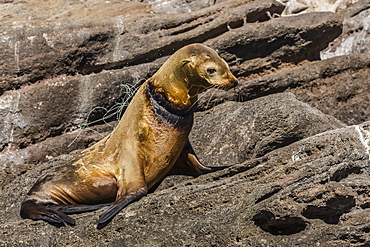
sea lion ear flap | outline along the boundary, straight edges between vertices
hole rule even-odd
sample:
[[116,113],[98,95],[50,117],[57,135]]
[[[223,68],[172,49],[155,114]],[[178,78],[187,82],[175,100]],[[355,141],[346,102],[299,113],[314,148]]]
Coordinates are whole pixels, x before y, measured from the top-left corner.
[[192,62],[190,59],[185,59],[187,60],[183,60],[181,66],[182,64],[182,68],[183,67],[188,64]]
[[194,66],[195,62],[194,64],[196,57],[196,55],[192,55],[191,57],[182,61],[182,67],[189,64],[190,65]]

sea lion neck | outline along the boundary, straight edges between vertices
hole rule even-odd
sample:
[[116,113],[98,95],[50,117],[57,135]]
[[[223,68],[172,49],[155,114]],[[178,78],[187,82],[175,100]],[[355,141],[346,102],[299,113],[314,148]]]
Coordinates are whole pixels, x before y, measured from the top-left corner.
[[179,73],[166,73],[166,71],[158,71],[150,80],[152,84],[156,89],[156,91],[164,95],[165,98],[171,103],[175,105],[179,108],[183,108],[190,107],[195,103],[197,99],[197,95],[199,91],[199,88],[193,86],[188,82],[187,77]]
[[[193,104],[181,106],[178,104],[176,104],[169,100],[168,99],[164,92],[163,92],[154,86],[151,80],[150,79],[147,83],[146,88],[146,92],[149,99],[156,104],[170,113],[179,116],[191,115],[193,111],[192,106],[194,105]],[[192,102],[191,99],[190,102]]]

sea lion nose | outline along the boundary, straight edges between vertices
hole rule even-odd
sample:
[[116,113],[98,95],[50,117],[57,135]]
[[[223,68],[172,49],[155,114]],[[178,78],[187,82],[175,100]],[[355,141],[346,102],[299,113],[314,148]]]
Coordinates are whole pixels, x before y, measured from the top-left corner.
[[238,85],[238,80],[234,80],[233,83],[233,85],[234,87]]

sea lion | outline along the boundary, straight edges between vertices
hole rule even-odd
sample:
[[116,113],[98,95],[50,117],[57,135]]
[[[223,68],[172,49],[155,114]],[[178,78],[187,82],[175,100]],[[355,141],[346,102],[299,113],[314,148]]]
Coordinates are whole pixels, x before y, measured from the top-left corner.
[[180,49],[171,56],[156,73],[141,86],[129,105],[118,125],[111,134],[66,163],[56,168],[50,173],[38,180],[30,190],[21,206],[20,214],[22,218],[29,218],[35,220],[43,220],[52,224],[62,225],[67,224],[74,225],[76,221],[66,214],[86,212],[109,206],[99,217],[98,224],[106,224],[124,207],[146,195],[150,189],[155,188],[172,168],[184,171],[190,175],[196,176],[218,170],[225,167],[207,167],[201,164],[187,139],[193,123],[193,107],[197,100],[197,96],[201,88],[216,87],[227,89],[236,86],[237,81],[230,71],[228,65],[214,50],[201,44],[191,44]]

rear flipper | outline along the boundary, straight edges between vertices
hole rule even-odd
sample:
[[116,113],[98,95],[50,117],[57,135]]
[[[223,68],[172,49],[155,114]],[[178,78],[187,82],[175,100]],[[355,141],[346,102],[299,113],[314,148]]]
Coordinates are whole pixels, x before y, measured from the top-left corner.
[[186,175],[190,175],[194,177],[197,177],[203,174],[205,174],[224,169],[230,167],[230,166],[208,167],[202,164],[198,159],[189,141],[187,141],[178,159],[169,173],[169,174]]
[[95,211],[104,207],[110,206],[112,204],[110,203],[105,203],[107,204],[88,205],[79,204],[75,205],[48,205],[47,207],[58,211],[67,214],[73,214],[87,212]]
[[59,224],[63,225],[66,223],[70,225],[75,225],[75,220],[63,213],[43,205],[37,204],[33,201],[31,200],[27,200],[22,203],[21,208],[20,214],[23,219],[28,218],[32,219],[33,220],[43,220],[49,223],[55,224]]

